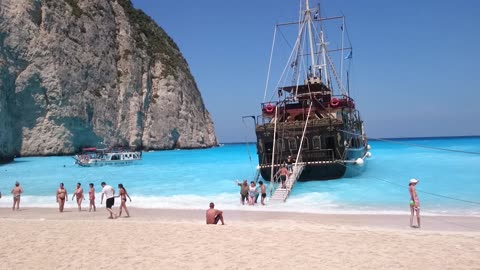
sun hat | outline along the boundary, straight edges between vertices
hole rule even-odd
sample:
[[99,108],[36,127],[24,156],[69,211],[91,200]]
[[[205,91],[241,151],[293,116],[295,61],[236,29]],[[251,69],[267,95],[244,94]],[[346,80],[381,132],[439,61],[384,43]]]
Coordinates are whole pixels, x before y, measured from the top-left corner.
[[418,179],[412,178],[411,180],[410,178],[410,183],[417,183],[420,181]]

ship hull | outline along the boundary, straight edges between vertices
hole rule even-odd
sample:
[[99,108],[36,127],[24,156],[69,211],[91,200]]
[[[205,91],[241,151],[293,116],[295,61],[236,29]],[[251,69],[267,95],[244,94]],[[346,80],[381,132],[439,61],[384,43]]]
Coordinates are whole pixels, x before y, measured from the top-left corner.
[[129,165],[135,162],[140,161],[138,160],[128,160],[108,161],[102,161],[92,160],[88,162],[76,162],[76,164],[82,167],[93,167],[110,166],[117,165],[115,166]]

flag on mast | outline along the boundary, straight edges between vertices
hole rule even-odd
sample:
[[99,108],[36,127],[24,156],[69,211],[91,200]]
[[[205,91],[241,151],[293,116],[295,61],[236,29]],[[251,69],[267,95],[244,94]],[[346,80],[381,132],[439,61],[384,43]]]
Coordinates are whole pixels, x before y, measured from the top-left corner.
[[353,55],[353,51],[350,51],[348,55],[344,58],[345,60],[350,59],[352,59]]

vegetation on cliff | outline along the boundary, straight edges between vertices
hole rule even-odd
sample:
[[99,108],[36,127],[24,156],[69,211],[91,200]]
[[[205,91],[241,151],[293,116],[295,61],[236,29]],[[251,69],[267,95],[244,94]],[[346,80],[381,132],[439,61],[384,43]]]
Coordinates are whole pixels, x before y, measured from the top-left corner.
[[154,22],[152,18],[139,9],[135,9],[130,0],[116,0],[123,8],[131,24],[135,28],[134,39],[135,39],[137,48],[146,49],[148,55],[152,56],[152,61],[159,60],[165,65],[165,69],[162,75],[167,76],[169,75],[176,76],[176,69],[179,68],[184,72],[190,75],[187,62],[180,53],[178,46],[164,30]]

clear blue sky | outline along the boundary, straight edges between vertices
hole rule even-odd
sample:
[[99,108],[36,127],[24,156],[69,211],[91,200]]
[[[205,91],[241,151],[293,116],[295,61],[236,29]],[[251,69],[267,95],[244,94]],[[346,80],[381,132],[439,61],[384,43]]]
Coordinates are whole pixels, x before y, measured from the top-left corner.
[[[362,115],[368,137],[410,137],[480,135],[480,49],[480,1],[405,0],[401,1],[369,0],[321,0],[324,15],[344,14],[354,51],[352,77],[350,82],[352,95]],[[223,0],[194,1],[188,0],[133,0],[134,6],[146,12],[174,39],[188,63],[201,92],[204,101],[213,118],[219,142],[245,142],[247,137],[250,142],[255,139],[252,122],[246,128],[241,117],[245,115],[259,115],[267,74],[269,56],[275,23],[296,20],[298,12],[298,0],[227,1]]]

